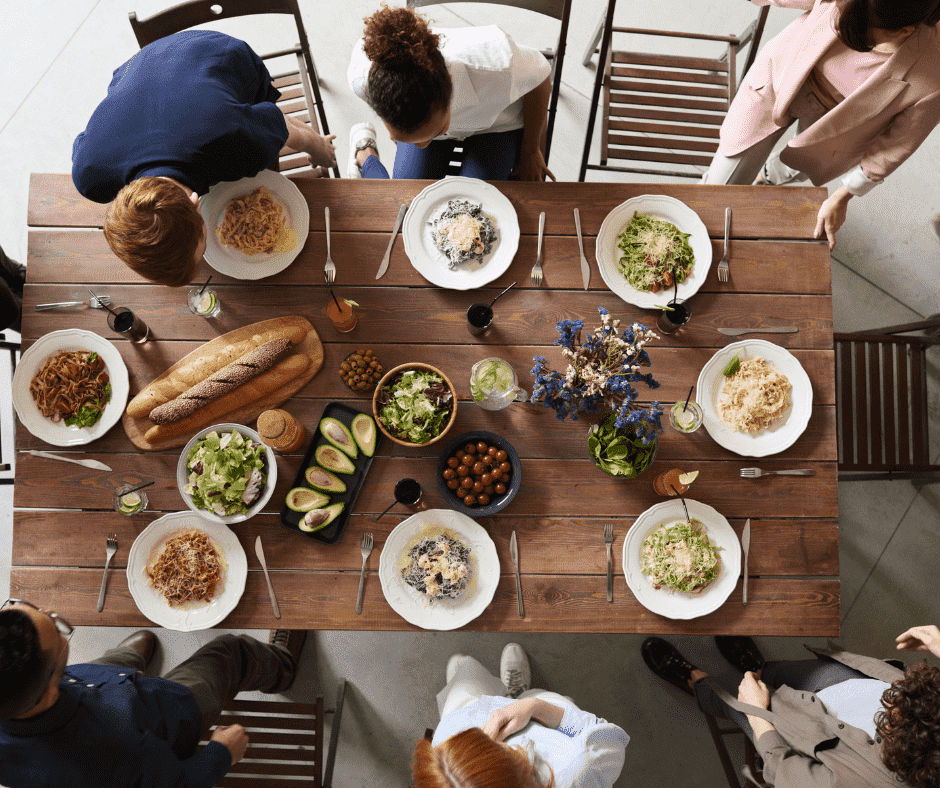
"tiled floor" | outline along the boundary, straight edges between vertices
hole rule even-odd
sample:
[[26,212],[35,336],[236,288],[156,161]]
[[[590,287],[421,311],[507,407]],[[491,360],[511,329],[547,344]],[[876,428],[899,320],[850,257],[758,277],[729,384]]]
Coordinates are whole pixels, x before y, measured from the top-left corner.
[[[0,244],[21,261],[27,256],[25,215],[29,172],[68,172],[72,141],[104,93],[112,70],[137,50],[126,17],[131,8],[144,16],[170,4],[163,0],[24,0],[5,4],[0,27],[0,81],[6,87],[0,117]],[[433,695],[442,683],[445,660],[454,651],[473,653],[495,670],[507,635],[450,633],[390,634],[318,632],[307,642],[302,679],[289,694],[301,698],[320,689],[330,699],[337,676],[350,680],[336,785],[407,784],[410,754],[415,740],[437,720]],[[584,707],[623,726],[632,736],[620,785],[718,787],[724,779],[703,723],[689,701],[650,676],[637,655],[642,636],[530,636],[519,638],[532,657],[536,682],[574,697]],[[939,555],[937,535],[940,487],[917,491],[905,482],[840,485],[840,555],[843,607],[843,642],[850,648],[884,657],[893,651],[893,637],[909,625],[938,621],[934,588]],[[937,311],[939,246],[929,219],[940,211],[940,191],[935,187],[940,139],[936,133],[884,186],[853,202],[832,263],[836,327],[849,330],[913,319]],[[372,117],[370,111],[353,97],[344,80],[349,52],[361,31],[361,19],[377,6],[376,0],[300,0],[324,86],[324,95],[342,163],[347,152],[346,131],[351,123]],[[594,69],[581,67],[580,58],[604,4],[602,0],[576,0],[551,166],[560,180],[576,179]],[[705,3],[700,0],[665,0],[657,4],[620,0],[618,24],[738,33],[755,13],[746,3]],[[72,660],[90,659],[129,631],[82,627],[72,639]],[[177,663],[214,634],[180,635],[160,630],[163,669]],[[0,487],[0,588],[8,588],[12,502],[9,487]],[[500,12],[499,23],[525,43],[541,44],[550,25],[532,24],[524,12]],[[430,14],[443,27],[490,21],[479,8],[465,4]],[[709,640],[690,637],[675,639],[691,658],[718,669],[721,661]],[[246,38],[261,49],[279,39],[275,25],[249,28],[235,23],[226,31]],[[783,658],[803,655],[800,641],[763,637],[759,643],[768,655]],[[940,454],[940,400],[935,390],[929,404],[934,445]],[[779,31],[795,14],[774,8],[770,14],[769,34]],[[391,151],[388,138],[379,140],[381,152]]]

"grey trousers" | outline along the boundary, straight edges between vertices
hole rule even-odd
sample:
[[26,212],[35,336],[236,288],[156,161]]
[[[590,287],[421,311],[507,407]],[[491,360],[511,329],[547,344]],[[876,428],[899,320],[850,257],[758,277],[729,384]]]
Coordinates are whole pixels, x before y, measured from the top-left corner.
[[[236,636],[225,633],[199,649],[193,655],[165,675],[165,679],[176,682],[191,690],[200,708],[204,736],[217,721],[225,704],[242,691],[280,692],[289,685],[296,671],[296,666],[288,650],[280,646],[263,643],[247,635]],[[117,647],[106,651],[101,658],[93,660],[91,664],[104,664],[130,668],[143,672],[145,667],[139,654],[134,649]]]

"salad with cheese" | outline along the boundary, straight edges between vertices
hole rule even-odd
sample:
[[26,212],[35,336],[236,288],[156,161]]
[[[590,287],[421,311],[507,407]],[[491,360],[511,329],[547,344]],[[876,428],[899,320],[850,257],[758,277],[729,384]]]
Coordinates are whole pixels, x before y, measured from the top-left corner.
[[397,376],[390,385],[384,386],[376,398],[379,419],[391,435],[413,444],[425,444],[440,435],[447,423],[453,407],[453,397],[450,388],[439,375],[424,369],[409,369]]
[[481,204],[459,199],[448,200],[447,206],[430,222],[432,239],[440,252],[446,257],[448,268],[455,269],[459,265],[474,261],[482,264],[484,257],[489,254],[497,240],[497,234],[492,220],[483,213]]
[[223,516],[244,514],[261,493],[266,483],[264,446],[245,437],[236,430],[221,435],[214,429],[198,440],[188,454],[186,464],[189,480],[183,491],[191,497],[196,507]]
[[717,578],[720,570],[719,548],[710,542],[702,522],[693,518],[692,522],[682,521],[662,524],[645,538],[642,548],[641,572],[648,576],[654,588],[659,589],[664,586],[668,588],[694,594],[701,593],[707,585]]

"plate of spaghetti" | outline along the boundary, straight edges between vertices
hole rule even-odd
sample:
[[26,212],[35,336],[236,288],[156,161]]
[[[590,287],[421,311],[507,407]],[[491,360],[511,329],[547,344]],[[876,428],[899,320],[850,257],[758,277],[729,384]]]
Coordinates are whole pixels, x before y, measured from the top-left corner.
[[176,512],[164,516],[150,523],[132,544],[127,565],[128,587],[140,611],[155,624],[179,631],[193,631],[218,625],[237,605],[244,591],[247,575],[247,558],[235,534],[222,524],[208,522],[192,512]]
[[274,275],[289,266],[297,256],[306,241],[309,225],[309,211],[306,201],[294,183],[279,173],[264,169],[255,176],[232,182],[221,182],[213,186],[207,195],[200,200],[199,209],[208,228],[205,259],[213,269],[236,279],[254,280]]
[[35,437],[55,446],[81,445],[95,440],[103,435],[119,421],[127,401],[129,390],[128,372],[120,353],[112,343],[93,332],[77,329],[69,329],[52,332],[42,337],[24,352],[15,372],[12,387],[13,402],[18,418]]
[[[759,457],[778,453],[790,447],[805,430],[812,411],[812,386],[808,376],[797,358],[784,348],[763,340],[747,340],[730,344],[717,352],[702,369],[697,382],[698,400],[703,409],[705,429],[718,444],[740,455]],[[730,365],[736,357],[736,371],[726,375]]]

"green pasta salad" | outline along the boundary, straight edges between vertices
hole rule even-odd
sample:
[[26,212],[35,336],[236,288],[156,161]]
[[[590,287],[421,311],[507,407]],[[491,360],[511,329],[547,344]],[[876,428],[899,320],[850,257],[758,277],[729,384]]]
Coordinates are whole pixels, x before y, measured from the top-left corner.
[[699,593],[718,576],[720,568],[719,548],[712,544],[705,532],[705,524],[693,518],[692,522],[682,521],[662,524],[644,539],[642,551],[641,571],[648,576],[655,589],[665,587],[689,593]]
[[657,292],[662,288],[672,287],[675,282],[682,283],[690,274],[694,265],[694,254],[689,242],[690,233],[683,233],[673,224],[635,211],[633,218],[620,235],[618,246],[622,253],[618,266],[628,283],[637,290],[648,292]]

